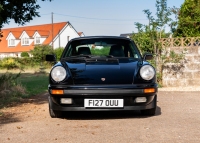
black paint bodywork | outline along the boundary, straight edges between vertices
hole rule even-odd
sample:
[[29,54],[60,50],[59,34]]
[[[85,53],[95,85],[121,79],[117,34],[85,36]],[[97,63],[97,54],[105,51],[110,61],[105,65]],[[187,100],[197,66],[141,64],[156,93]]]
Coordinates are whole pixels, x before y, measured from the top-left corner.
[[[142,66],[150,63],[145,61],[141,55],[138,59],[132,58],[103,57],[89,57],[91,58],[83,57],[73,59],[67,58],[62,57],[60,61],[53,66],[62,66],[66,69],[68,74],[66,78],[61,82],[55,82],[49,75],[49,86],[48,88],[50,96],[49,97],[49,102],[50,106],[53,110],[64,111],[90,111],[131,110],[142,110],[156,108],[156,96],[157,90],[156,77],[149,81],[143,80],[140,76],[139,71]],[[124,108],[109,109],[111,108],[88,108],[90,109],[84,107],[84,98],[101,99],[124,99]],[[73,103],[69,105],[60,104],[60,98],[73,98]],[[64,95],[57,95],[51,94],[51,89],[64,89]],[[147,103],[135,103],[135,97],[147,97]],[[64,56],[67,48],[70,43],[80,39],[85,39],[98,38],[100,37],[84,37],[71,40],[66,47],[62,56]],[[144,93],[144,89],[148,88],[154,88],[156,92],[152,93]],[[102,37],[105,38],[110,38],[121,39],[134,42],[127,38],[117,37]],[[102,78],[106,79],[103,82]],[[147,57],[151,57],[148,54]]]

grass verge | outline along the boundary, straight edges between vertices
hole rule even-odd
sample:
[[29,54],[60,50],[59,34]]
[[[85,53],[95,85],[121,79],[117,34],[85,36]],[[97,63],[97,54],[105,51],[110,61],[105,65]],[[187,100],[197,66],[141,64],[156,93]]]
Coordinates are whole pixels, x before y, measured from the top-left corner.
[[28,97],[39,94],[43,93],[47,91],[48,83],[48,74],[26,74],[22,75],[19,79],[20,84],[21,83],[24,88],[25,86],[26,92],[27,90]]
[[[47,91],[48,83],[48,74],[44,74],[26,73],[21,73],[21,74],[17,79],[16,83],[18,83],[14,86],[12,86],[12,87],[2,91],[0,94],[0,109],[9,105],[13,103],[14,102],[18,102],[23,98],[28,98],[32,96],[44,93]],[[12,74],[15,75],[15,74],[16,73]]]

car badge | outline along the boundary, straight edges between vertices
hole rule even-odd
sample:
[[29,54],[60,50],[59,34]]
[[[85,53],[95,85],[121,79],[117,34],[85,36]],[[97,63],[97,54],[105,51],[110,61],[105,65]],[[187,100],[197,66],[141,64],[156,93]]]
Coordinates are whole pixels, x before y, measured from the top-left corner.
[[102,81],[105,81],[105,78],[101,78]]

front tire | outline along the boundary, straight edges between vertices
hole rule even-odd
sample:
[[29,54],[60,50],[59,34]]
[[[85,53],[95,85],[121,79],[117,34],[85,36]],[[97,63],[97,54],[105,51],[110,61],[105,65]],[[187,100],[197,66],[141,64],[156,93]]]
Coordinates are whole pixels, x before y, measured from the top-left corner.
[[156,111],[157,101],[157,95],[155,95],[154,99],[153,103],[154,101],[154,108],[151,109],[141,110],[141,114],[147,116],[151,116],[155,115]]
[[59,118],[63,117],[63,115],[62,111],[53,110],[50,106],[49,104],[49,113],[52,119],[53,118]]
[[51,100],[50,96],[48,96],[49,104],[49,113],[52,119],[53,118],[59,118],[63,117],[63,112],[62,111],[54,110],[51,108],[51,104],[53,104]]

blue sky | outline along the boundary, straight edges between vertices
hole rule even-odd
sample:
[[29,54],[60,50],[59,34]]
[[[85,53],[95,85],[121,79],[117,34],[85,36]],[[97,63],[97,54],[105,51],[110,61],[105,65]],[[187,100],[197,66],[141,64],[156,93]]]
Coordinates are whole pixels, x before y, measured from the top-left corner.
[[[134,23],[139,22],[143,24],[147,24],[148,22],[147,18],[143,11],[145,9],[149,9],[152,13],[154,17],[156,10],[155,4],[156,0],[54,0],[51,2],[43,2],[39,0],[38,4],[42,7],[38,10],[41,16],[41,17],[32,19],[33,20],[26,24],[27,26],[31,25],[35,25],[46,24],[51,23],[51,13],[54,12],[54,22],[64,22],[69,21],[78,32],[84,32],[85,36],[104,35],[111,35],[118,36],[123,33],[128,33],[137,32]],[[184,0],[167,0],[168,7],[179,7],[183,4]],[[9,28],[21,26],[16,24],[12,21],[8,25],[4,25],[3,29],[4,28]],[[166,32],[170,29],[166,27]]]

